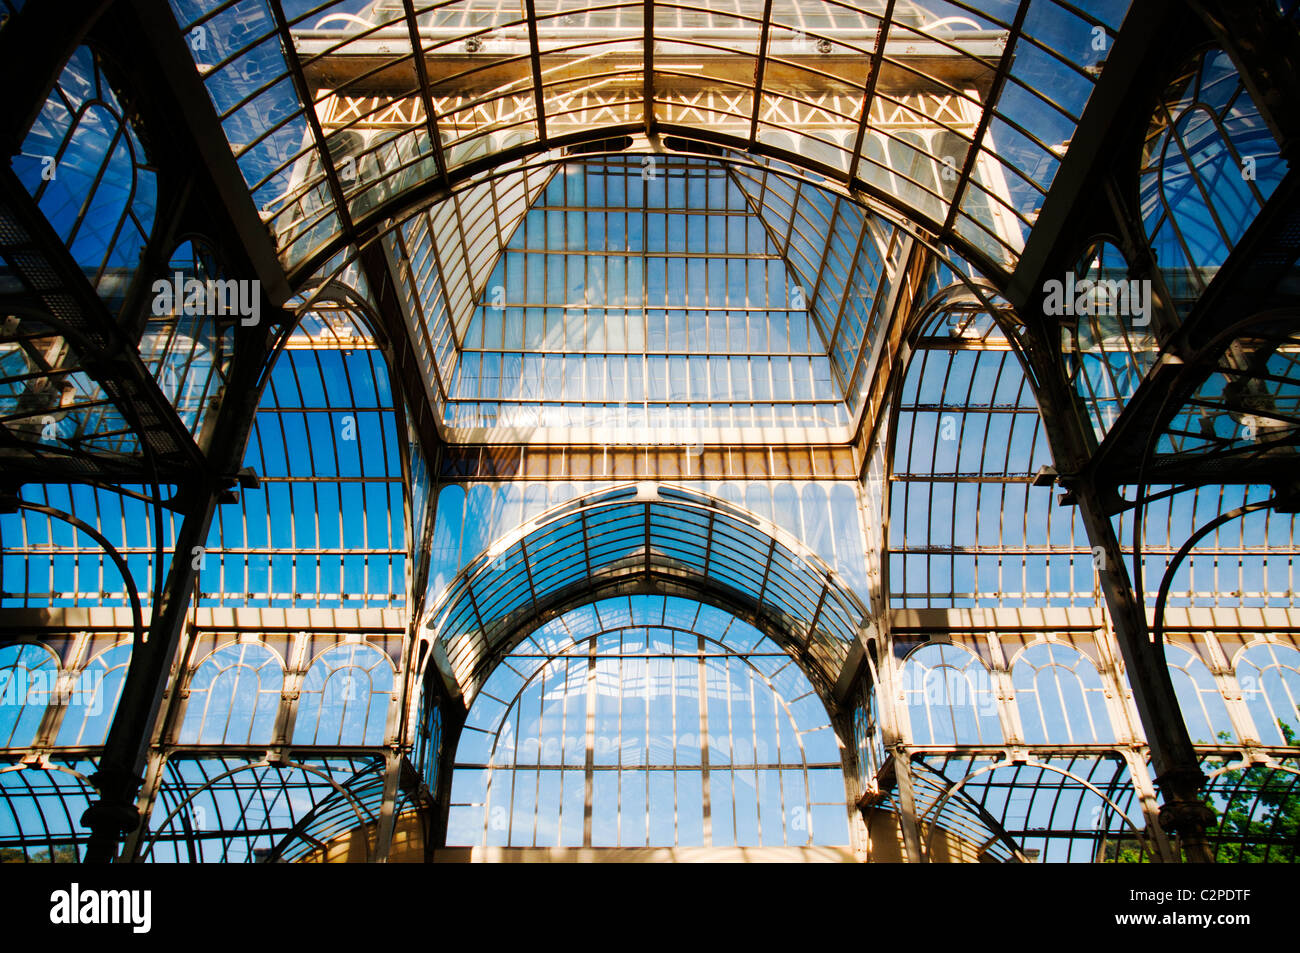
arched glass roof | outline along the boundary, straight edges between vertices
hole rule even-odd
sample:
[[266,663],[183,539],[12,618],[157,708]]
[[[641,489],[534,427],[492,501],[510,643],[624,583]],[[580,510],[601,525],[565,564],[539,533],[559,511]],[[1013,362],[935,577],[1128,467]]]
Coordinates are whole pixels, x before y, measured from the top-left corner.
[[1013,264],[1068,145],[1129,3],[1121,0],[1083,5],[1054,0],[930,0],[849,4],[816,0],[737,0],[733,4],[472,2],[171,0],[178,28],[184,34],[256,204],[275,232],[283,260],[293,269],[413,201],[508,161],[588,142],[621,142],[626,136],[682,136],[789,161],[847,192],[918,223],[1004,267]]
[[[1300,179],[1286,157],[1300,130],[1280,103],[1300,101],[1295,4],[1181,5],[1105,0],[114,0],[61,31],[49,6],[0,0],[0,54],[33,46],[31,77],[0,55],[13,160],[0,177],[0,696],[0,847],[10,859],[86,857],[88,823],[131,860],[446,859],[459,822],[465,851],[769,845],[804,860],[834,817],[834,850],[857,859],[1173,861],[1187,848],[1225,858],[1292,858],[1300,661],[1296,597],[1297,267]],[[251,298],[247,315],[150,294],[160,277]],[[694,712],[695,738],[651,736],[668,698],[673,711]],[[108,828],[134,804],[148,822],[130,832]],[[559,731],[560,755],[544,760],[541,726]]]
[[651,591],[687,594],[726,607],[752,622],[801,659],[816,684],[829,693],[868,619],[864,606],[819,559],[781,529],[725,502],[674,486],[643,483],[599,492],[548,511],[503,537],[465,567],[430,611],[425,624],[441,647],[447,675],[467,698],[473,698],[495,659],[535,623],[566,606],[588,602],[593,595]]

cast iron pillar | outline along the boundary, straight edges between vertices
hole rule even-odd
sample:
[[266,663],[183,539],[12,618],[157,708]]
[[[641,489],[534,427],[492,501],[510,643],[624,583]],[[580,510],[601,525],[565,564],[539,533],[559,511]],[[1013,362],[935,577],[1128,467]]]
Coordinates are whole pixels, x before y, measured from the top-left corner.
[[135,804],[154,727],[202,558],[217,500],[217,487],[211,486],[194,494],[180,530],[163,591],[153,610],[144,642],[134,646],[122,693],[103,751],[98,771],[91,778],[99,794],[82,816],[82,823],[91,829],[85,856],[86,863],[111,863],[116,857],[121,839],[136,829],[142,820]]

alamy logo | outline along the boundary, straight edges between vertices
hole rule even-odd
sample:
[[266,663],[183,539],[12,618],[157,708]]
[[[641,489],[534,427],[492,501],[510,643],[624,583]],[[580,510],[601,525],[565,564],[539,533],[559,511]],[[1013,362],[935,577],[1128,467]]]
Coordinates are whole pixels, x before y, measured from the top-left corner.
[[151,890],[137,890],[81,889],[74,881],[68,890],[56,890],[51,895],[50,923],[58,925],[98,924],[130,924],[134,933],[148,933],[151,928]]
[[1084,315],[1128,317],[1135,328],[1148,325],[1151,317],[1152,288],[1150,280],[1076,279],[1074,272],[1067,272],[1064,281],[1055,278],[1044,283],[1043,290],[1046,297],[1043,305],[1045,314],[1052,317]]
[[84,671],[76,680],[61,676],[58,672],[42,668],[35,668],[26,672],[25,680],[19,673],[21,669],[8,671],[8,677],[0,673],[0,707],[14,707],[43,704],[63,704],[70,708],[84,706],[88,716],[97,716],[103,711],[105,672],[97,670]]
[[205,281],[194,278],[186,279],[182,272],[174,272],[171,281],[160,279],[152,284],[153,297],[152,312],[155,316],[170,314],[221,316],[238,315],[244,327],[259,324],[261,300],[259,280],[209,279]]

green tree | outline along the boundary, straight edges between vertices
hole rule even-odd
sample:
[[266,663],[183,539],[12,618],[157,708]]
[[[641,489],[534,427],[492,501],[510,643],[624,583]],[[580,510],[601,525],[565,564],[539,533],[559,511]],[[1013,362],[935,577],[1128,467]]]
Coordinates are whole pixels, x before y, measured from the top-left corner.
[[[1296,862],[1300,839],[1300,778],[1293,774],[1274,770],[1262,765],[1254,765],[1223,773],[1215,786],[1228,793],[1226,802],[1221,809],[1208,794],[1205,800],[1220,816],[1219,826],[1209,835],[1216,846],[1216,860],[1223,863]],[[1141,845],[1135,837],[1122,837],[1105,844],[1102,859],[1107,862],[1135,863],[1143,860]],[[1292,726],[1279,718],[1278,724],[1288,746],[1300,747],[1300,737]],[[1228,742],[1232,741],[1230,733],[1220,731],[1219,740]]]
[[[1300,837],[1300,778],[1288,772],[1276,771],[1261,765],[1253,765],[1247,768],[1225,772],[1222,776],[1225,788],[1231,792],[1223,809],[1216,837],[1218,841],[1217,860],[1224,863],[1247,862],[1295,862],[1297,858],[1297,842]],[[1279,718],[1278,724],[1288,745],[1300,747],[1295,729]]]
[[54,848],[52,857],[50,849],[46,849],[34,852],[29,856],[20,848],[8,847],[0,848],[0,863],[47,863],[51,862],[64,863],[76,863],[80,860],[76,848],[70,845],[65,845]]

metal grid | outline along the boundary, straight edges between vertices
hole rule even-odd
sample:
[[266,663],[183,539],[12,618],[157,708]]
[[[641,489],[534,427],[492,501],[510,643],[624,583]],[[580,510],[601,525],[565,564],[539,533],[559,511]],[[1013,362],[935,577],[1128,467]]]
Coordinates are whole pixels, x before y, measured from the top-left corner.
[[[488,165],[575,142],[607,140],[635,132],[687,135],[798,161],[1002,265],[1012,264],[1059,163],[1059,153],[1082,114],[1126,4],[1111,5],[1100,16],[1056,0],[994,8],[988,4],[745,2],[730,8],[669,4],[560,7],[547,3],[424,4],[389,2],[176,3],[172,5],[250,190],[278,237],[283,259],[293,268],[402,201],[429,179],[452,183]],[[349,131],[369,140],[357,155],[341,146]],[[894,118],[895,129],[868,131],[867,117]],[[901,167],[911,169],[910,188],[891,194]]]
[[[1138,860],[1183,849],[1160,830],[1149,753],[1118,656],[1143,631],[1107,558],[1129,557],[1136,606],[1154,604],[1179,702],[1220,819],[1209,838],[1220,859],[1293,859],[1293,762],[1300,678],[1292,615],[1293,514],[1264,507],[1274,479],[1220,486],[1227,465],[1269,475],[1288,462],[1294,421],[1293,329],[1266,316],[1207,337],[1235,288],[1285,289],[1244,264],[1276,238],[1269,267],[1287,270],[1289,186],[1275,157],[1286,122],[1251,103],[1239,53],[1202,48],[1171,84],[1147,140],[1135,219],[1061,235],[1048,190],[1066,197],[1086,177],[1071,138],[1116,109],[1106,78],[1132,66],[1139,47],[1102,68],[1127,3],[1097,17],[1055,0],[999,6],[930,3],[547,6],[174,0],[172,8],[233,159],[274,238],[305,320],[273,366],[246,459],[266,482],[223,508],[200,574],[200,607],[256,612],[192,627],[170,681],[140,806],[162,829],[135,837],[127,853],[213,859],[308,859],[347,849],[382,858],[397,813],[447,807],[446,743],[509,672],[597,658],[597,684],[623,693],[636,652],[619,643],[616,676],[596,635],[535,658],[520,648],[546,619],[615,593],[634,602],[649,588],[721,605],[805,666],[811,691],[852,718],[832,722],[860,807],[890,809],[908,859]],[[592,232],[636,208],[684,231],[678,255],[689,281],[692,227],[724,223],[722,244],[697,250],[706,268],[756,258],[806,290],[807,357],[822,362],[859,488],[816,514],[825,475],[798,486],[798,502],[767,477],[819,466],[817,442],[785,432],[811,464],[777,446],[720,465],[717,447],[609,465],[610,451],[514,433],[515,448],[417,446],[388,377],[451,421],[461,400],[502,405],[515,365],[482,371],[488,354],[560,360],[556,405],[609,397],[606,377],[585,367],[631,354],[609,340],[607,314],[546,345],[547,296],[531,298],[531,255],[547,275],[614,255]],[[30,859],[66,859],[86,838],[77,824],[131,648],[126,615],[92,635],[74,615],[59,635],[26,628],[2,648],[7,807],[0,840]],[[2,514],[6,602],[20,607],[148,604],[162,593],[163,556],[179,532],[146,487],[64,489],[49,482],[42,509]],[[1142,274],[1156,251],[1159,306],[1150,330],[1102,320],[1041,321],[1023,292],[1054,241],[1081,276]],[[226,335],[160,316],[134,356],[192,435],[223,391],[234,351]],[[728,412],[744,399],[732,361],[790,357],[746,320],[744,347],[695,347],[688,314],[680,349],[665,315],[663,360],[726,359]],[[593,177],[639,173],[648,158],[665,174],[663,207],[592,195]],[[52,233],[5,237],[5,251],[85,264],[37,185],[36,203]],[[1060,384],[1080,400],[1084,464],[1060,475],[1065,501],[1093,511],[1088,525],[1048,505],[1054,460],[1075,464]],[[399,618],[333,616],[326,648],[269,608],[394,606]],[[5,327],[13,356],[69,348],[61,328],[25,311]],[[681,457],[693,488],[591,482],[660,477]],[[77,369],[48,360],[38,373],[5,369],[15,391]],[[596,811],[600,765],[583,765],[582,812]],[[666,369],[664,406],[699,404],[688,373],[678,394]],[[339,414],[379,438],[353,458]],[[543,311],[542,342],[530,349],[527,317],[512,331],[513,309]],[[696,649],[657,658],[707,667],[703,634],[686,625]],[[57,535],[58,510],[85,516],[81,538]],[[402,758],[417,742],[430,805]],[[116,233],[126,219],[85,215],[71,221]],[[458,487],[469,471],[503,486],[499,511],[488,484]],[[117,135],[139,153],[137,131],[117,109]],[[192,810],[207,799],[223,819],[209,830]],[[97,154],[81,132],[67,143],[78,162]],[[954,455],[939,452],[944,415],[954,419]],[[135,420],[108,433],[135,454]],[[1089,503],[1087,480],[1128,495]],[[740,295],[711,296],[704,310],[735,311]],[[530,465],[570,485],[520,482]],[[426,612],[410,587],[435,596],[455,571],[447,592]],[[191,245],[186,268],[221,274]],[[1109,183],[1112,208],[1123,208],[1125,183]],[[1083,608],[1088,618],[1028,611]],[[258,493],[287,501],[259,511]]]
[[1031,386],[1009,341],[976,303],[941,312],[919,335],[895,406],[894,441],[889,491],[890,532],[888,577],[892,603],[897,606],[1092,605],[1100,601],[1093,556],[1077,511],[1057,508],[1051,488],[1034,485],[1037,472],[1051,462],[1046,432]]
[[405,604],[408,554],[402,450],[398,437],[398,418],[383,356],[353,310],[316,306],[318,324],[299,327],[271,369],[243,461],[257,473],[262,487],[242,492],[239,504],[221,509],[202,555],[200,605],[381,607]]
[[834,732],[814,689],[792,659],[754,628],[721,611],[679,598],[634,596],[602,601],[567,613],[533,631],[500,664],[475,700],[458,747],[447,844],[534,846],[775,846],[848,843],[843,774]]

